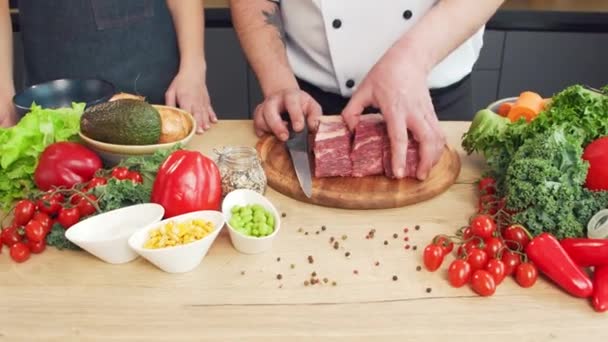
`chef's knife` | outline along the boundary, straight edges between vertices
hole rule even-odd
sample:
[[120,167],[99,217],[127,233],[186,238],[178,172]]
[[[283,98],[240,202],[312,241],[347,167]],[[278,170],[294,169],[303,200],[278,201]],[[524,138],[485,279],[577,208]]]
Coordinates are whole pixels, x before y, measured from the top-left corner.
[[288,123],[287,127],[289,132],[289,137],[286,143],[299,183],[305,195],[310,199],[312,195],[312,180],[308,146],[308,129],[305,123],[304,128],[301,132],[295,132],[292,127],[288,113],[283,113],[282,118]]

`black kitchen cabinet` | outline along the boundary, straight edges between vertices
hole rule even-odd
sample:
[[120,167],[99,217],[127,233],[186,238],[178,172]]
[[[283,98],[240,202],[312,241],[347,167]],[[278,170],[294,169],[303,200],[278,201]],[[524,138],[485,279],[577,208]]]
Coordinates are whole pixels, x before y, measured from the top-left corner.
[[26,83],[26,79],[24,63],[23,54],[23,48],[21,38],[21,33],[17,32],[13,34],[13,57],[14,65],[13,69],[14,75],[13,73],[15,91],[18,92],[24,89]]
[[538,92],[545,97],[549,97],[572,84],[585,84],[595,87],[601,87],[608,83],[608,33],[577,33],[555,32],[508,32],[506,36],[504,56],[499,87],[499,97],[505,97],[516,96],[523,91],[530,90]]

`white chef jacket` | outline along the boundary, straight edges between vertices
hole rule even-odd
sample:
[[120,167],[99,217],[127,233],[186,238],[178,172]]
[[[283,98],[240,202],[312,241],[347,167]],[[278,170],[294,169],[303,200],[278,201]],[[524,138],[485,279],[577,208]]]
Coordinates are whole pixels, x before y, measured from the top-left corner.
[[[326,91],[350,97],[357,86],[386,51],[410,28],[431,9],[438,0],[271,0],[279,3],[286,36],[286,49],[289,62],[296,76]],[[428,80],[428,88],[441,88],[454,84],[470,73],[479,56],[483,41],[483,27],[431,70]]]

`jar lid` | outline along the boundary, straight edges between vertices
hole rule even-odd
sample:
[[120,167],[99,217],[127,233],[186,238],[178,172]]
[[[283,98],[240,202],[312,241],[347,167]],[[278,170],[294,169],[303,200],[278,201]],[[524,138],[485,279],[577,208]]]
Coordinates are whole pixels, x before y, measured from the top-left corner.
[[608,238],[608,209],[601,210],[592,217],[588,223],[587,229],[588,231],[588,238],[602,239]]

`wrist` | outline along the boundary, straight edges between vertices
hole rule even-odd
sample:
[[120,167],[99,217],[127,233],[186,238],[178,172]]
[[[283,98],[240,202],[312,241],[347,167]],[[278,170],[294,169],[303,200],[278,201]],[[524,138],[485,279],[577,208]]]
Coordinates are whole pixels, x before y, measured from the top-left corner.
[[281,73],[276,71],[268,73],[266,77],[258,78],[265,98],[266,97],[289,89],[299,89],[299,85],[295,77],[292,73]]
[[418,70],[422,70],[424,74],[428,75],[438,62],[435,59],[432,45],[427,42],[417,40],[413,37],[405,36],[394,45],[389,52],[397,55],[399,60],[403,61],[407,61],[407,64],[412,66]]
[[205,75],[206,73],[207,67],[205,59],[202,57],[195,58],[183,58],[180,62],[178,73],[186,73],[190,74],[192,73]]

